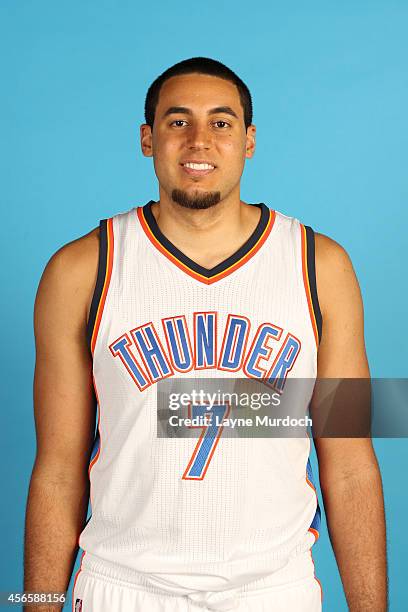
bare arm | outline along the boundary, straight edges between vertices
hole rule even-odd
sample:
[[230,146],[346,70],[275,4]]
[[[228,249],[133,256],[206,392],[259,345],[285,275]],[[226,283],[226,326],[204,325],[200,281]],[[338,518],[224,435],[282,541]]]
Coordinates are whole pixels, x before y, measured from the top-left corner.
[[[350,612],[384,612],[387,608],[385,520],[381,477],[370,438],[327,438],[315,438],[315,443],[319,464],[319,474],[330,538],[338,565]],[[363,307],[359,286],[350,259],[342,247],[325,236],[316,234],[316,268],[319,299],[323,317],[323,333],[318,355],[318,378],[370,378],[364,343]]]
[[[64,247],[52,257],[43,274],[36,298],[34,317],[36,348],[36,362],[34,382],[34,410],[37,440],[37,452],[30,483],[26,514],[24,562],[24,590],[31,592],[66,592],[78,549],[78,537],[85,524],[89,496],[88,469],[95,424],[95,401],[92,387],[91,360],[86,343],[86,323],[88,310],[96,275],[98,251],[98,237],[95,230],[86,236]],[[25,606],[38,612],[61,609],[61,605],[37,607]]]

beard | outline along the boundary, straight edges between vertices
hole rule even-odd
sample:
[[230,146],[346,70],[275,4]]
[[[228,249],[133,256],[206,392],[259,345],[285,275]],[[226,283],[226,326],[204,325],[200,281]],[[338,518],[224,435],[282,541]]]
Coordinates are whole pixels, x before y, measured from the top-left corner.
[[207,209],[219,203],[221,199],[221,193],[218,191],[201,193],[197,192],[193,195],[189,195],[187,192],[180,189],[173,189],[171,197],[174,202],[185,208],[199,210]]

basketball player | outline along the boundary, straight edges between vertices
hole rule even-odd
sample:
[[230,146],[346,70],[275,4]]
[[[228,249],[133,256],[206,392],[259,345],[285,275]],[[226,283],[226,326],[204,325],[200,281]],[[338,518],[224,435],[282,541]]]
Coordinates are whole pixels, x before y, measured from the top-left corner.
[[[25,590],[41,592],[66,591],[79,545],[83,551],[73,590],[73,610],[88,612],[163,612],[211,610],[315,612],[322,609],[322,593],[310,551],[319,534],[320,514],[309,463],[309,437],[287,439],[210,437],[170,439],[157,437],[157,397],[160,381],[199,377],[278,381],[294,378],[367,378],[369,374],[363,336],[363,309],[359,288],[349,257],[341,246],[298,221],[262,204],[250,205],[240,199],[240,182],[245,162],[255,154],[255,134],[250,93],[242,80],[223,64],[207,58],[193,58],[172,66],[151,85],[146,98],[146,122],[140,129],[142,153],[153,158],[160,198],[103,221],[97,229],[60,249],[49,262],[41,280],[35,307],[36,348],[35,407],[38,448],[30,486],[26,523]],[[370,439],[322,438],[315,440],[328,527],[350,611],[383,612],[386,608],[385,528],[381,479]],[[304,395],[300,409],[307,410],[311,395]],[[86,524],[89,495],[93,514]]]

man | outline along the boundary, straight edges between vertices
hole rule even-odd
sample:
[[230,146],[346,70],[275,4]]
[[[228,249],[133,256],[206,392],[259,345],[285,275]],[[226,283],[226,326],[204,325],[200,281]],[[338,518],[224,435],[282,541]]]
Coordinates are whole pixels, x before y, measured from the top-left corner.
[[[228,439],[220,434],[191,439],[164,439],[157,436],[157,403],[161,381],[190,377],[238,378],[277,384],[296,378],[369,378],[364,342],[362,296],[349,258],[341,245],[295,220],[261,205],[248,205],[240,200],[240,181],[245,162],[256,151],[251,99],[247,86],[227,67],[209,58],[192,58],[167,69],[150,87],[145,104],[146,123],[140,127],[142,154],[153,157],[160,199],[102,222],[96,230],[59,250],[48,263],[40,284],[35,307],[36,348],[35,403],[38,450],[30,486],[26,523],[25,584],[26,591],[66,591],[79,544],[84,551],[74,587],[72,608],[86,612],[205,610],[318,611],[322,605],[321,587],[314,573],[311,548],[318,535],[320,513],[310,472],[308,439]],[[385,529],[381,480],[370,438],[319,438],[315,440],[329,531],[350,610],[378,612],[386,609]],[[99,406],[97,437],[94,443],[95,395]],[[84,526],[89,494],[93,515]],[[300,411],[308,409],[309,394],[300,399]],[[220,415],[226,418],[229,408],[223,404]]]

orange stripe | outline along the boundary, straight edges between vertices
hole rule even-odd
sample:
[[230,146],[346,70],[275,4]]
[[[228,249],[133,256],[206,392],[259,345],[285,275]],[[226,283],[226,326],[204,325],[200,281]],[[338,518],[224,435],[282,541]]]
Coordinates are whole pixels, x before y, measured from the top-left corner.
[[316,577],[315,572],[315,566],[313,557],[311,549],[310,548],[311,559],[313,564],[314,570],[314,578],[317,582],[320,588],[320,592],[321,602],[323,602],[323,592],[322,585],[319,579]]
[[113,224],[112,217],[107,222],[107,263],[104,284],[100,301],[98,307],[95,324],[92,335],[91,344],[91,351],[93,355],[102,315],[110,282],[112,273],[114,245]]
[[[76,583],[80,573],[82,570],[82,564],[86,551],[84,550],[81,557],[80,566],[75,576],[74,582],[72,590],[72,611],[75,612],[74,608],[75,606],[74,592]],[[88,474],[90,479],[91,468],[95,465],[100,456],[101,446],[101,435],[99,438],[99,446],[98,451],[88,467]],[[100,427],[100,407],[99,398],[97,390],[94,376],[92,376],[95,393],[99,409],[98,412],[98,422],[97,426],[100,435],[99,425]],[[90,489],[90,497],[91,517],[92,515],[92,486]],[[78,535],[77,545],[79,548],[79,537]]]
[[208,278],[192,270],[166,249],[155,237],[146,221],[143,212],[143,207],[138,207],[137,210],[138,217],[144,231],[151,242],[159,251],[180,269],[194,278],[205,284],[211,284],[229,275],[247,262],[259,250],[266,240],[272,230],[276,216],[275,211],[271,210],[269,219],[264,231],[255,245],[237,262],[218,274]]
[[75,612],[75,605],[74,592],[77,580],[80,573],[82,569],[82,564],[83,558],[85,554],[85,552],[84,550],[81,557],[80,566],[75,576],[75,577],[72,590],[72,612]]
[[[102,445],[100,433],[100,403],[95,380],[94,376],[92,376],[95,393],[99,409],[98,412],[98,419],[97,428],[99,431],[99,447],[97,452],[95,456],[91,462],[88,468],[88,474],[90,479],[91,470],[99,458],[100,457],[101,445]],[[75,606],[74,592],[76,583],[79,575],[82,570],[82,564],[86,551],[83,551],[81,557],[80,566],[75,576],[72,591],[72,611],[75,612],[74,608]],[[92,486],[90,489],[90,497],[91,517],[92,515],[92,505],[93,507],[92,498]],[[79,537],[78,535],[77,545],[79,548]]]
[[317,347],[319,346],[319,342],[317,325],[314,311],[310,289],[310,285],[308,272],[307,259],[307,249],[306,230],[303,224],[300,224],[301,230],[301,239],[302,261],[302,271],[305,290],[306,294],[310,317]]
[[315,543],[318,540],[319,536],[319,532],[313,528],[309,528],[309,530],[307,531],[309,531],[313,534],[315,538]]
[[[100,403],[94,375],[92,377],[93,381],[93,385],[97,402],[98,408],[98,416],[97,429],[99,432],[99,447],[97,452],[91,461],[89,465],[88,472],[90,478],[90,474],[91,470],[99,458],[101,450],[102,440],[101,442],[100,427]],[[92,507],[92,503],[91,501],[91,505]]]
[[[315,494],[316,498],[317,506],[318,504],[318,498],[316,489],[314,485],[310,480],[307,473],[307,468],[306,471],[305,476],[307,484],[311,487]],[[320,534],[317,530],[311,527],[307,530],[309,531],[314,535],[315,539],[315,544],[318,539]],[[309,455],[310,457],[311,443],[309,433],[306,430],[306,434],[309,442]]]
[[[322,586],[320,580],[316,577],[315,572],[315,566],[313,557],[311,549],[309,550],[314,569],[314,578],[317,582],[320,588],[321,601],[323,601],[323,591]],[[307,473],[306,469],[306,481],[310,487],[314,490],[316,497],[317,504],[318,504],[318,500],[316,488],[313,484],[309,479]],[[315,539],[315,544],[318,539],[320,534],[316,529],[310,527],[308,530],[314,535]],[[309,444],[309,456],[310,454],[311,444],[311,440],[308,432],[306,432],[308,438]]]

